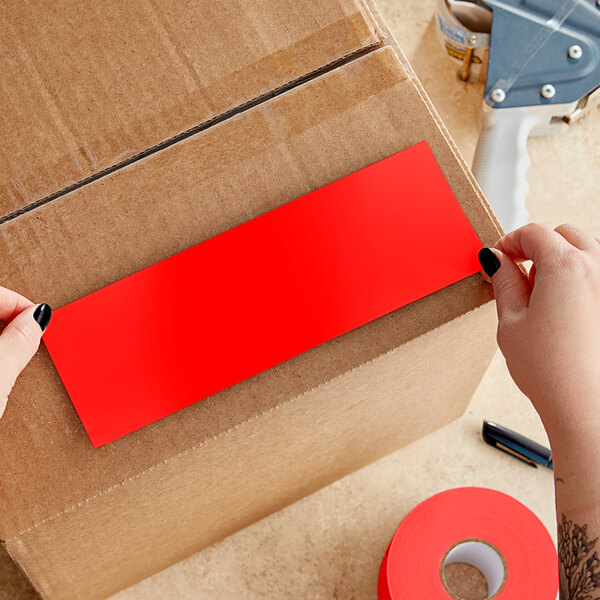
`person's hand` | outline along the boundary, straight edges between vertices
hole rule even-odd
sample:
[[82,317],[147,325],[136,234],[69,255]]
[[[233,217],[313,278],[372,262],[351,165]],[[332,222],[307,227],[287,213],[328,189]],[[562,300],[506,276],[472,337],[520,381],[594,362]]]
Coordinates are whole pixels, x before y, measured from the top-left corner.
[[4,413],[9,395],[18,376],[33,356],[37,350],[43,333],[47,326],[51,316],[51,308],[46,304],[34,305],[31,301],[13,291],[0,286],[0,321],[8,323],[0,335],[0,419]]
[[[505,236],[491,249],[480,251],[480,262],[491,280],[496,298],[498,317],[498,342],[514,381],[533,403],[543,421],[550,440],[554,468],[558,534],[560,598],[571,599],[581,590],[574,575],[586,571],[587,592],[600,591],[600,573],[596,558],[586,546],[600,533],[600,456],[597,449],[600,436],[600,241],[572,225],[561,225],[554,230],[535,224],[530,224]],[[525,275],[518,264],[527,260],[533,261],[529,276]]]
[[[600,432],[600,241],[573,225],[561,225],[554,230],[538,224],[530,224],[507,235],[498,241],[493,250],[485,249],[480,252],[480,260],[492,283],[496,299],[499,322],[497,339],[511,375],[518,386],[532,401],[542,419],[551,438],[563,430],[581,431],[591,426]],[[517,264],[527,260],[534,261],[528,277]]]

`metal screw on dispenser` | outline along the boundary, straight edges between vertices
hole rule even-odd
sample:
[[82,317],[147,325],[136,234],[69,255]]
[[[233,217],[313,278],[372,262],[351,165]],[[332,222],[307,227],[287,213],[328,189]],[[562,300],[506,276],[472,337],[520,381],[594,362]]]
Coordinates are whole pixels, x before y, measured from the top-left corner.
[[494,102],[499,103],[503,102],[505,100],[506,96],[505,91],[499,88],[495,88],[491,93],[491,98]]
[[466,41],[468,46],[472,47],[476,47],[478,42],[478,38],[477,37],[475,34],[472,34],[468,36]]
[[556,90],[553,85],[549,84],[547,84],[542,87],[540,92],[543,97],[547,99],[551,99],[555,96],[556,92]]
[[569,58],[576,60],[580,59],[582,55],[582,48],[578,45],[572,45],[568,50],[568,54]]

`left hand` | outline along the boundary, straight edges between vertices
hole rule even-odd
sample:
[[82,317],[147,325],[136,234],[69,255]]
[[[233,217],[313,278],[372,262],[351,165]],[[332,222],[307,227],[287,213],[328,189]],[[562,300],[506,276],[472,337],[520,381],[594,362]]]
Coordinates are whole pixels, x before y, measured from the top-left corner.
[[42,335],[50,319],[52,309],[47,305],[36,305],[26,298],[15,292],[0,286],[0,321],[8,323],[0,335],[0,419],[5,411],[8,398],[17,378],[38,349]]

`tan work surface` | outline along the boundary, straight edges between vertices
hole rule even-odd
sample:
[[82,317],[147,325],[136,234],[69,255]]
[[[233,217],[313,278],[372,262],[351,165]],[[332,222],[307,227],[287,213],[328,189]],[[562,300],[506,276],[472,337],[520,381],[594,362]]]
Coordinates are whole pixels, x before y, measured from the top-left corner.
[[[551,527],[553,518],[552,473],[528,468],[486,446],[477,437],[482,417],[493,418],[543,442],[543,433],[533,411],[507,378],[502,361],[498,357],[480,388],[468,414],[451,425],[289,507],[214,546],[113,597],[119,600],[166,598],[319,598],[375,598],[375,585],[380,558],[399,520],[419,501],[441,489],[463,485],[482,485],[506,490],[529,506]],[[600,183],[592,174],[592,156],[599,151],[590,132],[599,128],[600,118],[596,112],[565,137],[534,140],[530,145],[533,162],[528,178],[532,188],[529,207],[533,218],[557,224],[568,219],[600,233],[600,221],[592,222],[593,192]],[[432,17],[435,3],[412,0],[405,2],[380,2],[380,6],[468,161],[471,156],[476,138],[476,117],[480,106],[481,87],[461,85],[455,78],[453,65],[445,60],[435,40]],[[35,596],[10,573],[7,565],[0,598],[23,599]],[[570,178],[560,171],[563,154],[570,157]]]

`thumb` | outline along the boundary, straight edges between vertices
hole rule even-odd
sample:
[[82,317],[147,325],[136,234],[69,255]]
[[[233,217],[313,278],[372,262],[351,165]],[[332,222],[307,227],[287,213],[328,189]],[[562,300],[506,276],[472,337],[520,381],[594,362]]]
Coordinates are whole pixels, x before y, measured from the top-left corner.
[[497,249],[484,248],[479,254],[479,259],[486,275],[485,279],[491,282],[496,300],[498,315],[500,321],[507,318],[512,314],[520,312],[528,306],[532,290],[529,281],[524,273],[518,265],[504,253]]
[[38,349],[43,332],[46,328],[51,316],[51,308],[46,304],[35,305],[24,310],[11,320],[0,336],[0,418],[4,412],[6,405],[7,399],[18,376],[28,363]]

